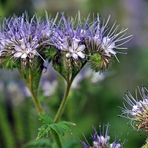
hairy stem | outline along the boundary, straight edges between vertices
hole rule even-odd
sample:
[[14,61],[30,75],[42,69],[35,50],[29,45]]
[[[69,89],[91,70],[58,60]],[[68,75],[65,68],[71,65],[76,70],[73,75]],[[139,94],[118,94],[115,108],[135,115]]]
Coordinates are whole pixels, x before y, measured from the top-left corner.
[[39,114],[44,112],[44,111],[40,103],[40,102],[36,96],[33,91],[33,88],[32,83],[33,85],[32,80],[32,76],[31,71],[29,68],[29,73],[28,86],[31,93],[31,94],[33,101],[34,104],[36,109]]
[[55,116],[54,121],[54,122],[58,122],[60,119],[63,113],[68,99],[68,94],[69,96],[70,89],[72,82],[73,81],[68,81],[67,84],[63,99],[62,100],[58,110]]

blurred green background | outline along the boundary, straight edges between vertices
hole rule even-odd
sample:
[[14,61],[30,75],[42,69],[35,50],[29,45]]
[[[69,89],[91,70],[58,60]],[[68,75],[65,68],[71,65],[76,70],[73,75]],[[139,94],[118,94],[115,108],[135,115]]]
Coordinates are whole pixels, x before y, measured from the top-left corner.
[[[85,17],[90,12],[99,12],[105,19],[110,13],[112,16],[112,21],[116,20],[121,26],[130,28],[128,29],[129,34],[133,34],[134,38],[126,45],[129,49],[127,55],[119,54],[120,63],[118,63],[115,58],[114,61],[107,72],[97,78],[94,73],[90,75],[88,74],[87,70],[76,79],[79,80],[85,75],[85,77],[79,84],[75,83],[69,97],[69,101],[63,119],[74,122],[78,125],[73,130],[73,131],[63,137],[64,145],[65,148],[77,148],[82,147],[80,143],[84,139],[84,135],[90,142],[92,133],[94,126],[97,130],[100,125],[110,123],[110,132],[111,140],[116,139],[120,139],[123,145],[123,148],[138,148],[144,144],[146,137],[146,133],[137,131],[131,127],[131,124],[129,120],[120,117],[122,112],[120,107],[123,107],[123,96],[127,89],[134,93],[137,86],[148,86],[148,27],[148,19],[147,15],[148,11],[148,0],[0,0],[0,14],[1,18],[10,16],[15,13],[15,14],[19,15],[26,11],[28,12],[30,16],[36,12],[41,15],[43,15],[45,10],[50,14],[54,15],[58,11],[64,11],[68,14],[74,15],[79,9]],[[36,138],[37,130],[40,125],[32,102],[27,91],[16,70],[12,71],[4,70],[0,70],[0,148],[8,148],[37,147],[33,141]],[[62,97],[64,89],[64,84],[62,79],[57,77],[53,71],[49,67],[49,72],[43,75],[41,85],[44,90],[40,92],[46,96],[41,95],[40,98],[44,106],[51,116],[55,116],[54,115]],[[41,139],[39,148],[45,147],[46,148],[50,147],[48,139]]]

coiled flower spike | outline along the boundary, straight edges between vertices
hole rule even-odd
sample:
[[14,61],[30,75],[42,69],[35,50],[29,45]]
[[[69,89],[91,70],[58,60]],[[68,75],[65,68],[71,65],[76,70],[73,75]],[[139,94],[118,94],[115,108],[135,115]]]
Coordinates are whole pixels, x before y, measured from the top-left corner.
[[[98,66],[99,65],[99,68],[102,69],[106,69],[108,66],[112,57],[114,57],[119,61],[117,57],[117,53],[123,53],[125,52],[120,52],[117,50],[123,49],[127,49],[127,48],[122,46],[130,40],[131,40],[132,35],[127,35],[126,31],[128,30],[126,29],[119,29],[119,25],[118,24],[117,26],[115,21],[111,27],[110,28],[109,22],[111,17],[109,16],[107,20],[107,21],[102,22],[100,19],[100,18],[99,14],[96,19],[95,19],[93,23],[89,28],[89,35],[88,33],[86,40],[85,38],[86,45],[90,53],[90,62],[94,68]],[[99,63],[97,66],[96,61],[100,61],[100,66]]]

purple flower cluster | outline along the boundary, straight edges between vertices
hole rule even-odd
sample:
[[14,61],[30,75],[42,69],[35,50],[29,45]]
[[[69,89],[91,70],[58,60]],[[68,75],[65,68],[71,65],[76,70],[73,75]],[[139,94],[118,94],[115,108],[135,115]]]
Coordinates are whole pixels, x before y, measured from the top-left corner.
[[109,22],[110,18],[110,15],[107,20],[108,21],[103,21],[106,23],[101,23],[99,15],[91,22],[90,16],[83,20],[80,17],[80,13],[75,19],[73,18],[67,17],[62,14],[60,21],[58,26],[53,34],[52,42],[55,47],[61,51],[66,53],[65,54],[66,58],[71,58],[74,60],[89,60],[92,55],[97,54],[100,56],[101,60],[101,66],[100,66],[102,69],[107,67],[111,58],[111,57],[115,56],[118,61],[118,59],[116,55],[118,53],[124,53],[117,50],[127,49],[128,48],[121,46],[126,43],[131,39],[132,35],[128,36],[126,32],[128,30],[126,29],[119,29],[119,25],[116,25],[116,21],[110,28]]
[[52,42],[55,47],[63,52],[65,52],[67,58],[72,58],[76,60],[80,59],[84,59],[85,57],[85,51],[86,47],[84,41],[84,32],[83,34],[84,29],[82,28],[81,24],[77,23],[72,19],[70,18],[66,18],[62,13],[61,19],[60,17],[59,25],[55,30],[54,34],[53,35]]
[[7,19],[4,19],[3,23],[1,27],[0,38],[0,56],[10,56],[10,58],[20,59],[26,62],[27,60],[30,61],[36,56],[41,56],[39,57],[43,58],[40,52],[42,50],[46,47],[44,46],[49,46],[50,41],[49,41],[51,33],[52,26],[51,19],[42,20],[35,15],[30,19],[29,19],[27,14],[23,14],[22,16],[18,17],[17,16],[13,16]]
[[48,18],[48,16],[44,19],[38,18],[35,14],[30,20],[26,13],[19,17],[13,16],[4,20],[1,26],[0,33],[0,56],[10,56],[10,58],[18,59],[24,61],[25,63],[29,61],[30,62],[37,56],[43,59],[51,58],[45,56],[44,53],[46,49],[50,50],[51,45],[57,52],[63,52],[66,58],[71,59],[74,61],[89,60],[91,56],[97,53],[100,57],[101,61],[101,68],[106,68],[109,63],[110,58],[113,56],[117,58],[116,53],[122,53],[116,50],[119,49],[127,49],[121,45],[123,45],[131,39],[131,35],[127,36],[126,33],[127,29],[119,30],[119,25],[114,24],[110,27],[109,23],[110,15],[107,20],[102,23],[99,16],[96,16],[91,22],[91,16],[89,16],[85,19],[81,19],[80,14],[75,17],[66,17],[63,13],[59,17],[58,15],[54,18]]
[[97,133],[96,129],[92,137],[92,146],[87,142],[83,142],[83,147],[86,148],[121,148],[121,144],[119,142],[115,141],[112,143],[109,142],[110,138],[108,134],[108,125],[106,129],[104,132]]

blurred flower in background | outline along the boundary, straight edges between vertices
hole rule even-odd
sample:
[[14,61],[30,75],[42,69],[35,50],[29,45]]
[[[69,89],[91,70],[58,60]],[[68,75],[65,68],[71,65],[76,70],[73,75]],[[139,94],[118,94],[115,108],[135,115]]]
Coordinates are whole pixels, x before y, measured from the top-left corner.
[[86,148],[121,148],[121,144],[119,142],[115,141],[112,143],[108,142],[110,141],[110,137],[108,131],[109,133],[108,129],[108,125],[106,128],[104,127],[102,132],[101,130],[98,134],[96,130],[95,130],[93,135],[92,136],[92,146],[87,142],[83,142],[83,147]]

